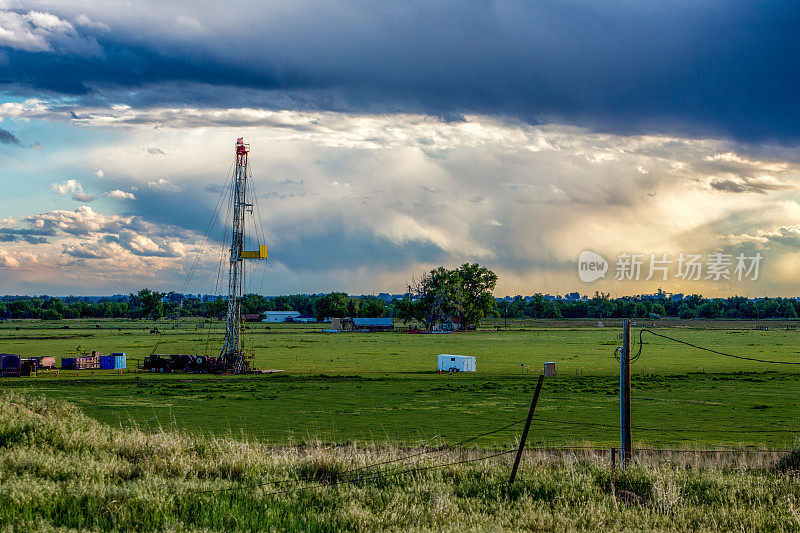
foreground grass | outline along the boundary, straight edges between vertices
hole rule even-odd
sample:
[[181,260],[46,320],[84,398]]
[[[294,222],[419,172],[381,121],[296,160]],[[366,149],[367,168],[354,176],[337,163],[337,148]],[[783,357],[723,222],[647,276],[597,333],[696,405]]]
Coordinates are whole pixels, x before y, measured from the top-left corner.
[[[469,530],[572,529],[745,530],[800,531],[800,481],[791,469],[797,462],[769,455],[758,461],[752,455],[723,459],[674,456],[669,462],[646,456],[626,472],[613,476],[606,462],[590,454],[530,452],[525,458],[515,486],[507,488],[511,455],[449,466],[441,465],[483,457],[487,450],[448,450],[374,468],[368,465],[399,458],[410,451],[387,447],[269,447],[237,440],[112,428],[87,417],[71,404],[7,393],[0,400],[0,527],[26,529],[74,528],[78,529],[237,530],[349,530],[408,529]],[[631,491],[641,498],[632,500],[614,496],[621,490]]]

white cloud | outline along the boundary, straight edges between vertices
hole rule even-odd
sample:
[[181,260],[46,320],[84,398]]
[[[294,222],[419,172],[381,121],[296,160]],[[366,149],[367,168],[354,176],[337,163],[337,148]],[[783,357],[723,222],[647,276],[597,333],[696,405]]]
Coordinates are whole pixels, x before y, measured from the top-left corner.
[[0,267],[10,268],[14,268],[19,266],[20,264],[19,260],[9,252],[1,248],[0,249]]
[[159,253],[161,250],[159,246],[149,238],[145,236],[129,232],[126,232],[120,236],[124,241],[127,248],[131,249],[134,253],[138,253],[144,255],[151,255]]
[[0,45],[31,52],[50,51],[51,47],[46,38],[47,32],[46,28],[41,29],[44,30],[38,32],[29,15],[20,14],[10,11],[0,11]]
[[105,174],[103,170],[101,169],[99,169],[94,173],[97,177],[102,178],[103,178]]
[[56,183],[53,183],[51,188],[54,193],[64,195],[70,193],[82,193],[83,189],[81,185],[77,180],[73,179],[69,179],[64,182],[60,184]]
[[106,232],[113,233],[136,224],[136,220],[134,216],[104,215],[95,211],[90,206],[82,206],[74,211],[64,210],[56,210],[26,217],[22,221],[29,223],[34,227],[44,229],[51,229],[73,235],[88,235],[98,232]]
[[122,200],[135,200],[135,196],[133,193],[127,192],[117,189],[110,191],[105,195],[111,198]]
[[81,184],[76,179],[69,179],[62,183],[53,183],[51,187],[53,193],[63,195],[72,193],[72,199],[81,202],[90,202],[94,200],[94,196],[85,192],[84,191]]
[[59,119],[63,119],[66,117],[59,117],[57,113],[52,109],[50,102],[44,100],[33,98],[35,99],[28,99],[22,102],[10,102],[0,103],[0,122],[5,118],[28,119],[42,117]]
[[63,244],[63,253],[73,257],[85,259],[105,259],[117,257],[124,255],[124,250],[117,242],[106,242],[95,240],[96,241],[68,242]]
[[180,192],[181,188],[172,183],[168,180],[160,178],[156,181],[148,181],[148,188],[164,191],[171,192]]
[[0,45],[29,52],[76,52],[91,55],[97,55],[101,53],[99,45],[94,38],[80,35],[70,22],[50,13],[39,11],[30,11],[26,13],[19,13],[14,11],[0,10]]
[[92,20],[85,14],[80,14],[74,18],[74,23],[78,26],[94,29],[95,30],[110,31],[110,27],[106,24],[102,22]]

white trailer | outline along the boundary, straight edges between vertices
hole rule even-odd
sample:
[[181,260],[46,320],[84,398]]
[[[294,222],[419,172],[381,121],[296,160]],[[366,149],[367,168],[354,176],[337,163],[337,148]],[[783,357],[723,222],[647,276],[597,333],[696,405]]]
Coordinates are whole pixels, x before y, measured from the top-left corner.
[[440,354],[438,357],[438,371],[455,372],[476,372],[476,357],[472,356],[467,356],[447,354]]

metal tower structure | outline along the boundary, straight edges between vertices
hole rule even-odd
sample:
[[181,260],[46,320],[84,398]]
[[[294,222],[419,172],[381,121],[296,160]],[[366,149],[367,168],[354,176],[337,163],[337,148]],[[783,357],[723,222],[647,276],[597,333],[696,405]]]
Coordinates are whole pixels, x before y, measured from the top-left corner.
[[244,282],[244,259],[267,259],[267,245],[260,245],[257,251],[244,251],[245,233],[245,211],[252,213],[253,205],[246,202],[247,173],[249,145],[243,142],[243,138],[238,138],[235,146],[236,162],[233,186],[232,205],[232,234],[230,251],[227,308],[225,340],[219,358],[224,369],[237,374],[247,371],[249,366],[248,358],[244,351],[241,305],[242,290]]

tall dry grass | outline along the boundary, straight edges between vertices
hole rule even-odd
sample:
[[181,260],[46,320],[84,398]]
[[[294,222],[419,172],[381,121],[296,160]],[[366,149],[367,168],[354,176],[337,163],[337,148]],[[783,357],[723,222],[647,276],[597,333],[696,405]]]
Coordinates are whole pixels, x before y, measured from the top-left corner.
[[506,486],[513,455],[437,468],[442,464],[481,458],[488,450],[444,450],[369,469],[373,463],[390,461],[421,450],[403,450],[389,446],[359,447],[268,447],[252,442],[112,428],[89,419],[72,405],[7,393],[0,398],[0,526],[7,529],[152,530],[459,530],[681,530],[800,531],[800,480],[797,475],[800,455],[743,453],[711,456],[701,454],[640,452],[636,464],[624,472],[611,472],[607,456],[589,451],[537,451],[526,454],[515,486]]

